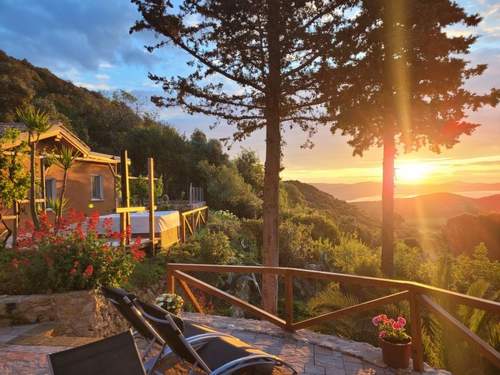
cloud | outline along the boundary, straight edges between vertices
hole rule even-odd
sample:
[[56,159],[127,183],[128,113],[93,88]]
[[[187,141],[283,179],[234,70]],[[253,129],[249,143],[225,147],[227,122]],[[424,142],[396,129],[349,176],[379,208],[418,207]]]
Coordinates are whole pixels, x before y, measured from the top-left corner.
[[40,0],[2,0],[0,7],[0,47],[13,56],[25,58],[36,65],[48,66],[54,69],[63,69],[74,68],[96,71],[100,68],[110,68],[114,65],[122,63],[127,64],[140,65],[148,67],[155,63],[155,57],[144,52],[144,37],[137,34],[130,36],[128,31],[138,16],[136,9],[129,1],[119,0],[68,0],[62,1]]
[[115,88],[110,85],[106,83],[94,83],[78,82],[74,82],[75,85],[78,86],[94,91],[107,91],[112,90]]

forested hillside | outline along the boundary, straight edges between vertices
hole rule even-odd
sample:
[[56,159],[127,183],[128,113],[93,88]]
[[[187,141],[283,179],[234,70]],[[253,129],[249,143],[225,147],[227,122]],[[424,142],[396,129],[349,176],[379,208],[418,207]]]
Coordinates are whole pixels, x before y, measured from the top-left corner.
[[13,58],[0,51],[0,121],[14,121],[16,108],[24,104],[30,103],[50,113],[52,118],[60,120],[71,129],[95,151],[113,154],[119,154],[122,149],[128,149],[133,162],[131,171],[135,174],[146,174],[146,157],[155,156],[157,172],[163,175],[166,192],[174,197],[180,196],[190,183],[200,184],[197,166],[201,160],[207,160],[212,164],[219,165],[228,160],[219,141],[206,139],[205,135],[196,131],[191,138],[187,139],[170,126],[157,122],[147,113],[138,113],[130,108],[136,99],[126,92],[118,91],[108,98],[101,94],[74,85],[59,78],[46,69],[35,67],[27,61]]
[[[209,205],[213,208],[228,210],[241,217],[256,218],[260,217],[263,179],[262,165],[254,153],[245,151],[231,162],[218,139],[208,139],[202,131],[195,131],[189,139],[181,135],[171,126],[158,122],[150,114],[135,110],[136,98],[123,91],[114,92],[111,97],[76,86],[70,82],[62,80],[48,70],[34,66],[27,61],[13,58],[0,51],[0,121],[10,121],[15,119],[15,109],[21,105],[31,103],[49,112],[52,118],[61,121],[70,128],[95,151],[117,154],[126,148],[132,161],[132,172],[137,175],[147,173],[146,162],[149,155],[155,158],[157,173],[163,176],[165,189],[170,198],[181,198],[190,183],[204,187]],[[369,243],[376,241],[374,226],[358,209],[311,186],[297,181],[283,183],[284,208],[297,207],[322,213],[332,219],[343,232],[356,233]]]

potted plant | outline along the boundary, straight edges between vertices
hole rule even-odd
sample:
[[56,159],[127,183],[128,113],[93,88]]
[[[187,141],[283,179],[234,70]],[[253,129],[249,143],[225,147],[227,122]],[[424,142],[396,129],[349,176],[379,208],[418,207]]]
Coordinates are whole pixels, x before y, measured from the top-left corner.
[[384,363],[393,368],[408,368],[411,354],[411,338],[405,331],[406,321],[404,317],[400,316],[395,320],[386,316],[385,314],[375,316],[372,320],[372,323],[378,328],[379,334],[379,343],[382,350]]
[[184,305],[184,301],[182,297],[176,294],[170,293],[162,294],[156,298],[155,303],[159,306],[171,313],[175,315],[179,315],[181,313],[183,305]]

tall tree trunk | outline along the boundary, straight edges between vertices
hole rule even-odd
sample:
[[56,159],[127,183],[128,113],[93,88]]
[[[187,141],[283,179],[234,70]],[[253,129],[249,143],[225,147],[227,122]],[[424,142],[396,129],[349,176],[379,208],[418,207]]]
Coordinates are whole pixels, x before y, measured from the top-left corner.
[[394,134],[391,126],[387,126],[390,129],[386,129],[384,136],[383,153],[383,176],[382,199],[382,270],[385,275],[389,276],[393,275],[394,241],[394,173],[395,145]]
[[387,276],[393,276],[394,241],[394,161],[396,153],[395,144],[395,128],[397,124],[395,115],[396,107],[394,96],[395,67],[394,58],[395,51],[394,46],[395,25],[396,21],[395,16],[395,11],[397,4],[392,0],[385,0],[384,5],[384,18],[383,22],[384,36],[384,58],[383,103],[384,107],[383,112],[384,119],[383,140],[383,172],[382,195],[382,249],[381,264],[383,273]]
[[[267,82],[266,105],[266,153],[263,198],[263,260],[265,266],[279,266],[279,179],[281,151],[280,106],[281,81],[280,68],[280,62],[281,56],[280,51],[279,36],[280,0],[269,0],[268,5],[267,34],[269,46],[269,76]],[[264,274],[262,292],[264,309],[269,312],[276,313],[277,309],[278,283],[276,275]]]
[[28,141],[30,146],[30,194],[29,198],[30,204],[30,210],[32,218],[33,223],[35,228],[39,229],[40,225],[36,205],[36,162],[37,142],[32,139],[32,135],[30,132]]

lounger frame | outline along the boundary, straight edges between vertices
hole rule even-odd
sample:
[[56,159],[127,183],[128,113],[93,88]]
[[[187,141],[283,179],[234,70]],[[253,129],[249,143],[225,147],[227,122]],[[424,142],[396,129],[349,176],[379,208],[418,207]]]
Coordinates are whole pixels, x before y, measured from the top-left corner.
[[[235,359],[213,370],[210,369],[197,352],[202,346],[209,344],[211,339],[219,337],[235,337],[229,334],[218,332],[214,332],[195,335],[186,338],[170,314],[166,314],[164,320],[147,313],[137,302],[127,295],[122,297],[123,303],[116,301],[112,298],[108,297],[109,300],[115,304],[125,304],[151,335],[146,351],[143,355],[144,360],[153,347],[155,343],[161,346],[160,353],[156,356],[145,362],[144,366],[148,375],[154,374],[154,370],[159,362],[171,356],[176,355],[182,359],[182,357],[178,355],[168,346],[168,342],[157,332],[150,322],[169,325],[173,330],[182,344],[195,360],[190,369],[190,373],[194,373],[197,367],[212,375],[226,375],[243,368],[261,365],[267,365],[284,366],[291,370],[293,374],[298,374],[292,366],[276,356],[269,354],[255,355],[251,355]],[[136,334],[141,335],[138,329]]]

